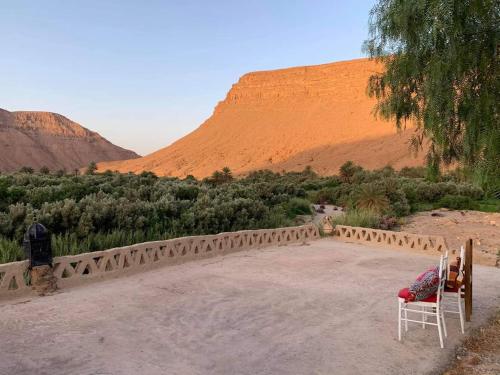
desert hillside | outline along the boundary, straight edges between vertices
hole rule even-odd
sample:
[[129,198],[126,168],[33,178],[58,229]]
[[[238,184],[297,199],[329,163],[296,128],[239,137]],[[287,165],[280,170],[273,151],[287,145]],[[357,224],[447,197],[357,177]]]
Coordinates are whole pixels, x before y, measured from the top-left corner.
[[375,101],[366,96],[366,87],[369,75],[381,68],[373,62],[363,59],[350,61],[245,74],[231,89],[224,100],[217,105],[212,116],[193,132],[169,146],[144,157],[133,160],[100,164],[100,170],[110,169],[124,172],[150,170],[159,175],[185,176],[191,174],[197,177],[204,177],[225,166],[230,167],[237,174],[264,168],[276,171],[289,170],[301,170],[308,164],[321,174],[336,173],[340,165],[347,160],[352,160],[367,168],[377,168],[389,164],[396,168],[423,164],[423,154],[416,159],[409,152],[407,142],[412,129],[397,134],[393,123],[375,119],[372,113]]
[[70,170],[84,166],[93,161],[104,161],[135,158],[139,157],[135,152],[114,145],[96,133],[85,128],[61,115],[47,112],[10,112],[0,108],[0,171],[14,171],[24,166],[28,166],[37,169],[45,165],[52,170],[63,169]]

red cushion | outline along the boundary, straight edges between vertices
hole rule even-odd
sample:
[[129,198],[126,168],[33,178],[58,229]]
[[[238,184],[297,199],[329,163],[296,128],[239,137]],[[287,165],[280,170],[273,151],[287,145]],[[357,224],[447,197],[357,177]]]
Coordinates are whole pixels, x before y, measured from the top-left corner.
[[[409,288],[404,288],[399,291],[398,296],[400,298],[404,298],[406,303],[407,302],[411,302],[415,300],[415,296],[409,291]],[[425,299],[418,301],[421,302],[436,302],[437,300],[437,295],[435,294]]]

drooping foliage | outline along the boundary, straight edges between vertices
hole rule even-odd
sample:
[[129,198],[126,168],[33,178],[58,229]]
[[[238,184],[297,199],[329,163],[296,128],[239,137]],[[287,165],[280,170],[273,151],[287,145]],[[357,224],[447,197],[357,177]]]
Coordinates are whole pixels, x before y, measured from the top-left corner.
[[385,72],[371,76],[368,86],[368,93],[378,99],[376,110],[382,117],[395,119],[398,127],[404,127],[407,121],[415,121],[418,127],[418,135],[412,139],[412,145],[418,149],[426,139],[430,140],[427,157],[429,170],[434,177],[439,172],[440,165],[458,162],[467,168],[469,175],[493,194],[500,194],[500,123],[499,119],[500,87],[499,68],[500,4],[499,0],[379,0],[371,11],[369,37],[364,47],[369,56],[382,62],[385,66]]

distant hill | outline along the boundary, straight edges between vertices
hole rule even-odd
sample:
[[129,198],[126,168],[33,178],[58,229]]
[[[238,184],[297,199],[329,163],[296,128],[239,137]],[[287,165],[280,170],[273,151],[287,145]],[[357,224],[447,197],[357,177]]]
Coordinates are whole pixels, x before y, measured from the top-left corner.
[[369,76],[382,68],[374,62],[364,59],[350,61],[245,74],[231,89],[224,100],[217,105],[212,116],[196,130],[169,146],[144,157],[127,161],[103,163],[98,166],[100,170],[110,169],[124,172],[150,170],[159,175],[184,176],[191,174],[197,177],[204,177],[226,166],[238,174],[257,169],[286,170],[301,170],[308,165],[321,174],[337,174],[339,166],[349,159],[367,168],[378,168],[389,164],[396,167],[423,165],[423,153],[417,158],[411,155],[407,142],[413,132],[411,128],[397,134],[393,123],[376,119],[372,112],[376,101],[365,94]]
[[15,171],[24,166],[28,166],[37,170],[45,165],[52,170],[65,169],[69,171],[86,166],[92,161],[97,162],[124,159],[130,159],[140,157],[135,152],[124,149],[111,143],[95,132],[89,130],[59,114],[47,112],[31,112],[27,111],[11,112],[0,109],[0,171]]

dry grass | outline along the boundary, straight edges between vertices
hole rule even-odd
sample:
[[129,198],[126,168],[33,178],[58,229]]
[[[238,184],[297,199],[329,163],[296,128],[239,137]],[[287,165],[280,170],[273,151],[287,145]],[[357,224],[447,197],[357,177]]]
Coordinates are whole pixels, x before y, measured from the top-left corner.
[[488,323],[488,324],[476,330],[471,336],[466,339],[461,347],[457,350],[456,359],[449,369],[447,369],[442,375],[496,375],[500,374],[500,309]]

